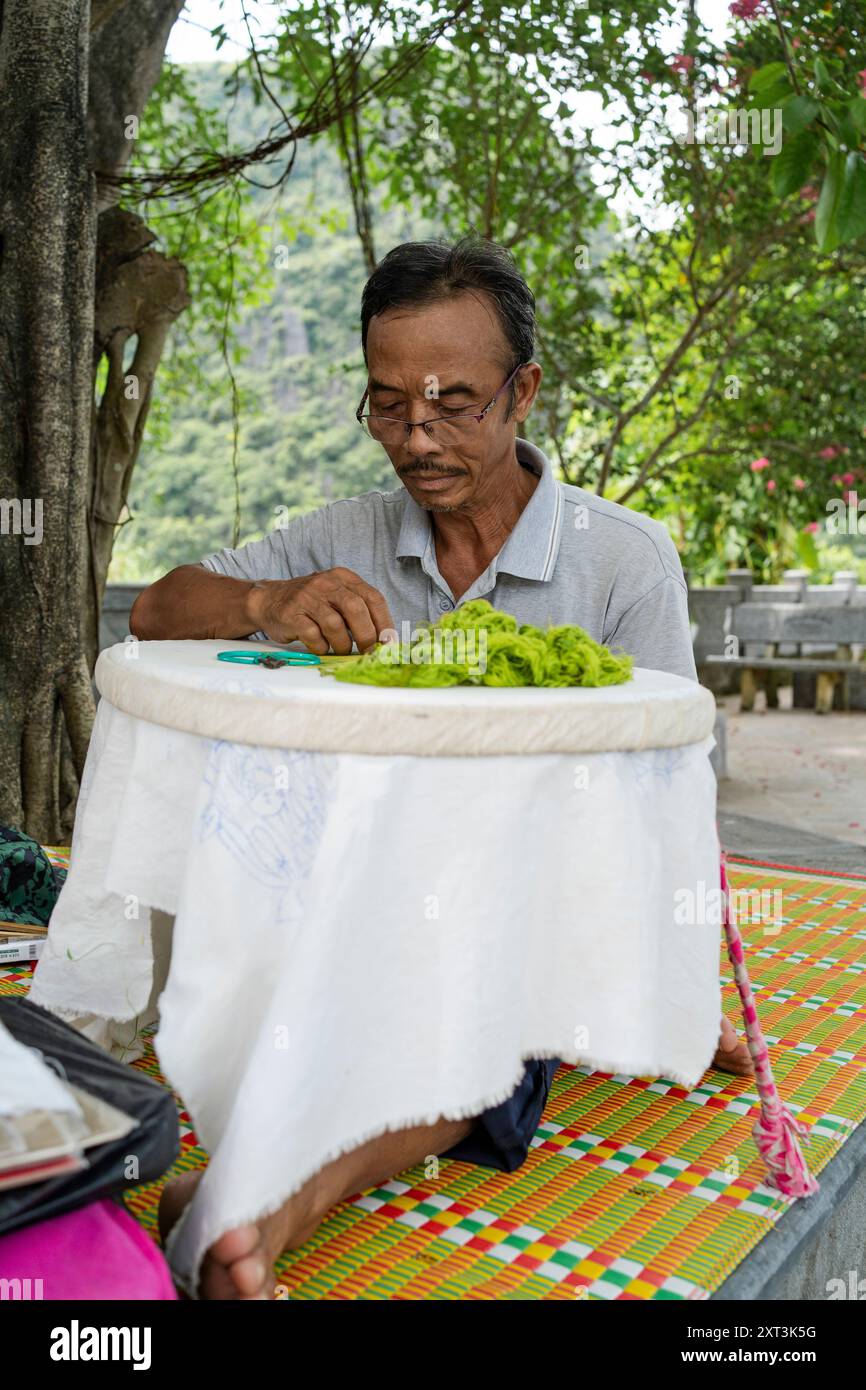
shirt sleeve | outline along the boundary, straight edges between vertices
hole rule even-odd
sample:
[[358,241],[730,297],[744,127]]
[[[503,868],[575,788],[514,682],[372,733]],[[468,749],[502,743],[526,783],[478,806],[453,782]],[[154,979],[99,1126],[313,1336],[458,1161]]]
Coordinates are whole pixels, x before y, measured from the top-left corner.
[[235,549],[222,549],[203,558],[200,562],[203,567],[219,574],[252,581],[292,579],[333,568],[332,541],[329,506],[313,512],[294,518],[262,539]]
[[664,671],[697,681],[688,610],[687,591],[684,582],[671,575],[667,575],[621,614],[614,630],[604,641],[615,651],[624,651],[633,657],[635,666]]

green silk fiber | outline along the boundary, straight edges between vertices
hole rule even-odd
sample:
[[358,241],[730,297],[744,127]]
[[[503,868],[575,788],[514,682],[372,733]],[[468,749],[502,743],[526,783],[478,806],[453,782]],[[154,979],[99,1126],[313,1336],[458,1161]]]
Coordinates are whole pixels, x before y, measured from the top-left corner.
[[493,687],[597,687],[621,684],[632,678],[633,659],[626,654],[615,655],[578,626],[567,625],[542,629],[529,625],[519,625],[512,615],[494,609],[485,598],[465,604],[436,623],[417,628],[408,647],[398,642],[384,643],[358,656],[324,658],[319,672],[343,682],[380,686],[428,688],[473,685]]

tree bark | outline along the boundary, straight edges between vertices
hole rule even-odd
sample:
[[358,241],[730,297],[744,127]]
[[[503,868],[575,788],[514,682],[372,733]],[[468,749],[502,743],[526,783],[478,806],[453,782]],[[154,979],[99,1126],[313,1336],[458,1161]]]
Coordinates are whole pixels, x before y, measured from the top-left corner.
[[[115,535],[123,513],[148,414],[155,374],[171,323],[189,304],[186,269],[177,261],[149,248],[156,237],[135,214],[115,207],[100,213],[98,224],[93,367],[94,410],[88,485],[88,521],[89,565],[79,603],[84,619],[84,645],[91,670],[98,654],[99,618]],[[103,354],[108,359],[108,377],[100,402],[96,404],[96,377]],[[135,338],[133,359],[123,367],[128,342]]]
[[97,174],[97,208],[100,212],[117,201],[116,193],[104,177],[120,173],[130,158],[135,142],[128,125],[130,117],[140,117],[162,68],[168,35],[184,4],[184,0],[92,0],[90,54],[90,86],[88,117],[88,139],[90,164]]
[[0,820],[24,827],[49,844],[68,833],[94,703],[83,651],[77,602],[86,560],[84,525],[92,402],[89,354],[81,348],[92,341],[95,238],[95,181],[87,160],[88,0],[4,0],[0,14],[0,279],[0,495],[6,504],[0,522],[0,581],[3,611],[0,626],[0,685],[4,710],[0,728]]
[[[94,710],[91,674],[97,651],[99,611],[114,537],[147,417],[153,378],[169,325],[187,303],[184,268],[147,248],[153,238],[137,217],[109,208],[114,196],[99,174],[115,174],[131,156],[128,117],[140,115],[161,67],[167,36],[184,0],[92,0],[15,0],[0,0],[0,398],[0,822],[21,827],[45,844],[69,841]],[[94,374],[103,351],[109,358],[108,384],[97,409]],[[133,360],[123,372],[124,346],[133,334],[137,339]]]
[[[93,414],[87,492],[88,567],[79,596],[85,652],[91,672],[98,656],[100,615],[114,541],[125,505],[147,418],[155,373],[172,320],[189,304],[185,268],[150,248],[156,238],[135,214],[116,208],[117,192],[109,178],[123,170],[136,146],[130,122],[140,117],[161,71],[167,38],[185,0],[92,0],[90,27],[90,83],[87,121],[89,162],[96,174],[97,236],[93,370]],[[109,361],[108,382],[101,401],[96,402],[96,377],[103,353]],[[132,337],[137,339],[133,360],[124,371],[125,346]]]

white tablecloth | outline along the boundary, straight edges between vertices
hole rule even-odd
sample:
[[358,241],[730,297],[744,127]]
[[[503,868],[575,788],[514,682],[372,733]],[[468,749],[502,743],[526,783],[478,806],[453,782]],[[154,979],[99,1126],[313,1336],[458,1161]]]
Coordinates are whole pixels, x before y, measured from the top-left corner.
[[[129,714],[102,696],[87,761],[74,833],[70,872],[57,904],[30,997],[66,1017],[108,1020],[102,1041],[119,1049],[148,1018],[154,987],[151,909],[174,916],[171,966],[159,1003],[158,1057],[168,1079],[184,1098],[211,1164],[168,1249],[176,1276],[192,1292],[203,1251],[227,1228],[273,1210],[328,1160],[387,1130],[477,1113],[509,1095],[528,1057],[556,1056],[600,1070],[667,1077],[692,1087],[712,1060],[719,1032],[719,913],[704,906],[719,884],[711,737],[664,748],[495,754],[456,757],[421,754],[426,721],[414,719],[419,754],[324,752],[211,738]],[[617,738],[630,722],[609,710],[631,704],[633,731],[650,727],[649,706],[681,701],[683,726],[695,733],[688,711],[708,693],[676,677],[645,671],[614,691],[382,691],[335,684],[303,670],[264,671],[217,664],[214,654],[242,643],[144,643],[114,693],[157,683],[174,691],[174,713],[221,690],[231,696],[233,728],[249,741],[290,690],[323,701],[323,728],[335,701],[361,713],[346,724],[363,738],[366,708],[432,703],[458,723],[467,700],[488,711],[495,734],[498,709],[507,704],[540,730],[550,707],[552,737],[568,744],[561,704],[573,699],[583,712],[570,726],[577,743],[606,719]],[[293,696],[287,695],[284,718],[289,744]],[[122,646],[109,656],[113,669],[125,657]]]

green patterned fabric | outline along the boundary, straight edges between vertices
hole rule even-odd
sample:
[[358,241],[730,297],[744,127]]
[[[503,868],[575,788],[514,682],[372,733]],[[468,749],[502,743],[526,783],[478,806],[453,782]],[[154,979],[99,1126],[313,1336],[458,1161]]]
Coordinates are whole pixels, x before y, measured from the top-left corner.
[[66,869],[52,865],[42,846],[18,829],[0,826],[0,921],[46,926],[66,876]]

